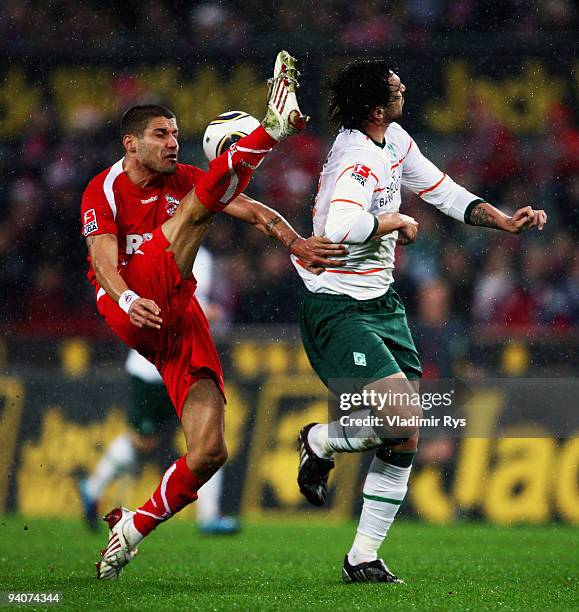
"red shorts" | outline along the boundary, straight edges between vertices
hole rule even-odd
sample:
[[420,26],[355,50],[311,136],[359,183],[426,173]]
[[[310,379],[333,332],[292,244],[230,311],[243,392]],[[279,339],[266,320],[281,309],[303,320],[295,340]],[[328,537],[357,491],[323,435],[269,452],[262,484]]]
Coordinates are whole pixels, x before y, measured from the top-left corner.
[[106,293],[96,300],[98,311],[115,334],[125,343],[154,363],[163,378],[168,393],[180,418],[188,391],[194,382],[202,378],[213,378],[224,396],[224,384],[221,363],[210,333],[208,322],[195,296],[196,281],[192,278],[183,279],[175,261],[173,253],[166,250],[169,244],[161,229],[157,228],[153,233],[152,239],[143,243],[139,252],[133,255],[128,265],[119,272],[129,287],[142,297],[154,300],[161,310],[160,316],[163,320],[160,330],[136,327],[130,323],[128,316]]

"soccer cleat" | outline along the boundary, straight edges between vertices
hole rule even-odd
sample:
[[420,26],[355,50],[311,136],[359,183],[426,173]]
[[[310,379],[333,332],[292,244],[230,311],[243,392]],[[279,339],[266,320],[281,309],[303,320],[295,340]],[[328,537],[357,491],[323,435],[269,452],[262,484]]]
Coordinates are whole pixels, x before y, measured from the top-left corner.
[[102,518],[109,524],[109,537],[107,547],[101,551],[101,560],[95,564],[97,572],[97,579],[110,580],[116,580],[121,574],[123,569],[134,557],[138,553],[138,548],[131,549],[127,542],[123,532],[123,528],[126,523],[131,520],[135,513],[125,508],[116,507]]
[[299,86],[298,79],[299,73],[296,68],[296,60],[287,51],[280,51],[276,59],[273,78],[268,81],[269,89],[267,112],[262,124],[269,135],[276,140],[280,141],[300,132],[310,118],[301,114],[296,95],[296,91]]
[[233,535],[239,532],[241,528],[240,521],[234,517],[227,517],[223,516],[212,520],[201,522],[198,526],[201,533],[205,535]]
[[310,423],[301,429],[298,435],[299,467],[298,472],[298,483],[300,491],[312,505],[321,506],[325,503],[327,495],[328,481],[329,472],[334,468],[334,462],[333,458],[322,458],[316,455],[309,445],[308,438],[309,430],[318,423]]
[[346,583],[359,583],[363,582],[374,583],[385,583],[404,584],[404,581],[395,576],[387,567],[382,559],[378,559],[371,562],[366,562],[355,565],[351,565],[346,554],[342,571],[342,580]]
[[87,483],[86,479],[82,479],[77,482],[79,494],[83,508],[84,519],[88,528],[92,531],[98,531],[98,524],[97,509],[98,501],[92,498],[88,492]]

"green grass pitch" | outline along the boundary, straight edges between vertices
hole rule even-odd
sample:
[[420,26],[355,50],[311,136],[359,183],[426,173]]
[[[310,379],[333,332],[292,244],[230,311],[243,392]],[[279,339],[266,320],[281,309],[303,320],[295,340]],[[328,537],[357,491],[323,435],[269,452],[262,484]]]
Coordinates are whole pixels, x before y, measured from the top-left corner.
[[242,535],[231,537],[203,537],[187,522],[174,522],[163,526],[142,545],[139,556],[128,566],[118,582],[96,582],[92,573],[98,550],[105,544],[106,534],[89,535],[79,523],[46,519],[28,520],[11,516],[0,517],[0,591],[60,591],[64,602],[55,609],[88,610],[382,610],[393,609],[444,610],[558,610],[577,609],[578,538],[576,528],[560,525],[502,528],[480,523],[460,523],[450,526],[433,526],[415,522],[396,522],[381,553],[392,569],[407,582],[403,585],[341,584],[341,562],[354,533],[354,525],[324,525],[316,519],[309,523],[276,521],[246,524]]

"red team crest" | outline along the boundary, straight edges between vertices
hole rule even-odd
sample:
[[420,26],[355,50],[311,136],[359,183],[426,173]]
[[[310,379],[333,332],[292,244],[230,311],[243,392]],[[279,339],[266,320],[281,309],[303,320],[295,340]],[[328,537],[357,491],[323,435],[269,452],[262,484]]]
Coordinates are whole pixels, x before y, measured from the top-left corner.
[[168,215],[172,217],[175,213],[180,203],[180,200],[174,197],[169,194],[165,194],[166,204],[166,210]]

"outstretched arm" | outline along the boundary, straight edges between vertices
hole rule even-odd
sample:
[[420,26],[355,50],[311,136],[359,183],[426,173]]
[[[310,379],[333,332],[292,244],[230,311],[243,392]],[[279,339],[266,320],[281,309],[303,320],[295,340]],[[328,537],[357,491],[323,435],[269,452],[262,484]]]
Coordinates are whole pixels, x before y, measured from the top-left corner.
[[409,147],[403,166],[403,183],[419,196],[446,214],[458,220],[471,225],[498,229],[511,233],[517,234],[524,230],[536,227],[541,231],[547,221],[547,214],[542,210],[534,210],[530,205],[519,209],[511,216],[507,215],[454,182],[451,178],[442,172],[420,152],[414,141],[410,139]]
[[474,201],[465,212],[465,222],[469,225],[493,228],[516,234],[528,229],[536,227],[541,232],[547,222],[547,214],[542,210],[534,210],[530,205],[519,209],[510,217],[490,204],[483,201]]
[[348,251],[344,245],[336,244],[325,238],[318,237],[302,238],[283,217],[276,211],[259,202],[242,194],[225,208],[224,212],[232,217],[253,225],[257,230],[266,235],[275,238],[287,248],[313,273],[320,274],[327,267],[337,267],[342,266],[343,262],[329,258],[345,255]]

